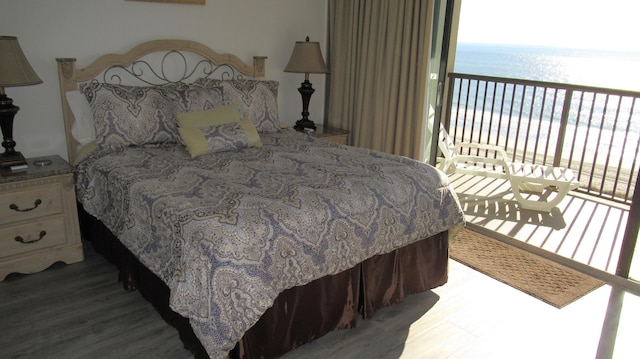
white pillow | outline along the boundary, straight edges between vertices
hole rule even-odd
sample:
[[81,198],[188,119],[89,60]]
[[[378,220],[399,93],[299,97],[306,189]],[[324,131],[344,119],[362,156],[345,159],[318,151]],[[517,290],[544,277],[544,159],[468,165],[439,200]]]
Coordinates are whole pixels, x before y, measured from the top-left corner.
[[79,91],[66,91],[66,97],[71,110],[75,118],[75,120],[71,128],[72,137],[81,145],[85,145],[96,140],[96,135],[92,111],[88,101],[84,95]]

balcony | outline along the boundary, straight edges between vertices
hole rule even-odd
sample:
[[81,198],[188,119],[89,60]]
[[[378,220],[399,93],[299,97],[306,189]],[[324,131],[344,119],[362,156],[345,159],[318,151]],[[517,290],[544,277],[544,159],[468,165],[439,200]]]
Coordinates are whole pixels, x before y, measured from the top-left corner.
[[[481,229],[498,233],[525,246],[541,250],[560,261],[577,266],[585,266],[615,275],[640,164],[640,92],[544,82],[451,73],[449,83],[444,124],[455,142],[474,142],[500,146],[511,156],[510,161],[572,168],[580,183],[580,188],[571,192],[560,204],[549,213],[520,209],[512,194],[509,182],[505,180],[456,174],[450,176],[454,187],[458,193],[469,224]],[[640,278],[640,264],[631,270],[631,277]],[[469,150],[471,155],[492,155]]]

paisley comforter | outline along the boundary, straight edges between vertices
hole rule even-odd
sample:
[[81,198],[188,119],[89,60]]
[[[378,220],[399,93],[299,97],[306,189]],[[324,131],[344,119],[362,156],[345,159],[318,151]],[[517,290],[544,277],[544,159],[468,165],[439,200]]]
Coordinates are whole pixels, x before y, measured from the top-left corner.
[[183,146],[134,147],[108,151],[95,151],[76,167],[77,198],[88,212],[103,222],[140,261],[163,280],[171,290],[170,305],[173,310],[188,318],[197,336],[212,357],[223,357],[272,304],[281,291],[352,267],[366,259],[398,248],[444,231],[463,222],[463,215],[458,200],[443,173],[418,161],[369,150],[331,144],[289,130],[274,134],[261,134],[263,147],[211,154],[192,159]]

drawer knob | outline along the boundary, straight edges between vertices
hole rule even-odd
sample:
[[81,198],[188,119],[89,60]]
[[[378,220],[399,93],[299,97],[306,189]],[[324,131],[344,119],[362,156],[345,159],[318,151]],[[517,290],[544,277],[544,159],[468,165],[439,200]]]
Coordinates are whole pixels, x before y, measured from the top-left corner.
[[9,205],[9,208],[12,210],[20,212],[27,212],[35,209],[43,202],[39,199],[36,199],[34,203],[34,207],[24,209],[20,209],[17,205],[13,203]]
[[25,239],[20,236],[16,236],[14,239],[19,242],[24,244],[28,244],[35,243],[43,239],[46,234],[46,230],[45,232],[44,230],[39,233],[39,237],[40,238],[29,241],[23,240]]

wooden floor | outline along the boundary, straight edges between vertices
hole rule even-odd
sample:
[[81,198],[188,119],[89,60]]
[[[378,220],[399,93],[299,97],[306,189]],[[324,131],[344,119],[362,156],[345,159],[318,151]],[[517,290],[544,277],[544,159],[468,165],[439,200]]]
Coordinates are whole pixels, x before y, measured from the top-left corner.
[[[357,329],[333,332],[286,355],[285,359],[312,358],[605,358],[640,358],[636,336],[640,331],[640,298],[607,284],[560,310],[470,269],[451,260],[449,283],[430,292],[411,296],[400,305],[382,310],[369,321],[359,321]],[[165,323],[138,293],[125,292],[117,281],[114,266],[87,249],[87,257],[84,262],[68,265],[58,264],[42,272],[29,275],[11,275],[0,284],[0,358],[190,358],[190,354],[183,349],[176,331]]]
[[[629,206],[578,193],[573,191],[555,208],[549,213],[520,209],[512,194],[509,182],[505,180],[466,175],[455,174],[449,176],[459,198],[468,222],[489,231],[493,231],[559,256],[611,274],[615,273],[629,211]],[[640,279],[640,259],[632,263],[631,278]]]

